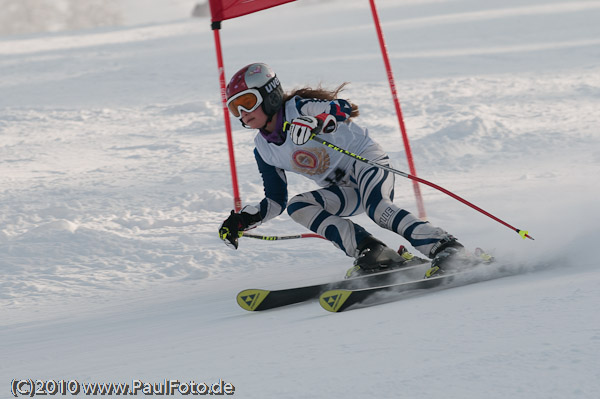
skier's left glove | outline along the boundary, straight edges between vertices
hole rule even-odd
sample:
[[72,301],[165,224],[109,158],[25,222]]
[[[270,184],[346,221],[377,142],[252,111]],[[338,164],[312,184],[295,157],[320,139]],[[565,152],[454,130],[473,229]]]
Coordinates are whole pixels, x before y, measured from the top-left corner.
[[229,216],[221,225],[219,229],[219,236],[225,243],[225,244],[234,249],[238,249],[238,239],[243,235],[243,231],[253,228],[259,225],[262,221],[260,212],[255,206],[246,206],[238,213],[232,210]]
[[301,116],[296,118],[291,121],[290,134],[293,143],[297,145],[303,145],[313,138],[316,135],[320,133],[333,133],[337,128],[337,123],[333,115],[327,113],[323,113],[315,117],[311,116]]

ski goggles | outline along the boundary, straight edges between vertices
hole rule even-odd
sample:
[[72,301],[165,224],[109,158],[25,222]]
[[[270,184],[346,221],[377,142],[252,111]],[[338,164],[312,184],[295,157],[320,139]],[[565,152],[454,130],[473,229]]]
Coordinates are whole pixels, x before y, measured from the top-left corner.
[[263,98],[260,93],[257,89],[249,89],[236,94],[229,99],[228,99],[226,104],[229,110],[233,116],[239,119],[242,117],[241,112],[242,110],[250,113],[257,109],[263,102]]

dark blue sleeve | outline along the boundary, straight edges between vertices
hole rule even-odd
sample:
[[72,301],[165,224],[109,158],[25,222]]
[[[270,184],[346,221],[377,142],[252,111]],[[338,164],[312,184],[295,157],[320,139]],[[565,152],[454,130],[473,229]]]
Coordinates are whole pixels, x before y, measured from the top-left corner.
[[254,149],[254,154],[263,182],[265,197],[260,203],[260,212],[263,222],[281,214],[286,209],[288,197],[287,186],[287,179],[284,170],[275,167],[265,162],[256,149]]
[[298,112],[302,115],[316,116],[323,113],[326,113],[334,116],[337,122],[343,122],[350,118],[352,111],[352,105],[347,100],[341,99],[337,99],[329,101],[325,100],[307,99],[297,97],[295,100],[295,105]]

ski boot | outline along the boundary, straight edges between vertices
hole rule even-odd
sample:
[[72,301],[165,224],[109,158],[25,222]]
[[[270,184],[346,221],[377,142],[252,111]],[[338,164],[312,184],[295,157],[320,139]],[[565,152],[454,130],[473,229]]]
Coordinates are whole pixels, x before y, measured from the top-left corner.
[[397,252],[387,246],[383,243],[372,236],[370,236],[361,241],[357,249],[358,254],[353,267],[347,271],[345,278],[352,278],[367,274],[377,273],[394,269],[403,266],[415,257],[402,246]]
[[450,273],[458,272],[475,267],[480,264],[488,264],[494,261],[494,258],[479,248],[476,249],[475,254],[471,254],[467,252],[463,245],[458,242],[455,237],[449,236],[441,241],[439,246],[433,249],[434,253],[430,268],[425,272],[425,278],[438,277]]

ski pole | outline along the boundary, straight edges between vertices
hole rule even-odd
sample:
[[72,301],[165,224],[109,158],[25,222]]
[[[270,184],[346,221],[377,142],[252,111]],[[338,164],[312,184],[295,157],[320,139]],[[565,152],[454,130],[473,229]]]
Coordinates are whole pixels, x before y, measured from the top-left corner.
[[409,174],[393,168],[383,165],[377,163],[341,148],[323,139],[317,135],[310,138],[332,149],[362,162],[382,169],[387,171],[432,187],[442,192],[463,203],[485,215],[511,229],[517,232],[523,239],[528,238],[532,240],[535,239],[528,234],[528,231],[518,229],[468,201],[444,188],[421,178]]
[[290,239],[311,238],[317,238],[326,239],[318,234],[310,233],[306,233],[294,235],[278,236],[270,236],[250,234],[243,232],[239,232],[243,234],[241,236],[245,237],[258,239],[267,241],[286,240]]

